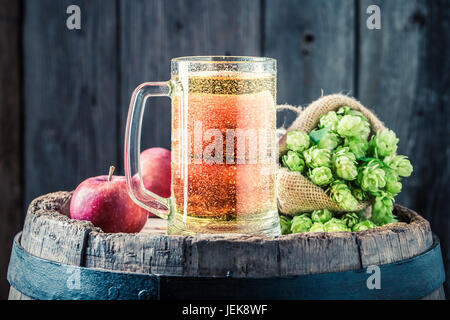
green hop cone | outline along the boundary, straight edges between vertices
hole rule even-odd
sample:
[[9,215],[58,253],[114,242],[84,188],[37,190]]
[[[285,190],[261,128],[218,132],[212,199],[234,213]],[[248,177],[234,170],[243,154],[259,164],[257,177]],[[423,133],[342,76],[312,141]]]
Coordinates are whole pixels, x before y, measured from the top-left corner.
[[350,187],[351,191],[353,196],[359,201],[364,201],[369,199],[369,195],[359,187],[353,185],[351,186]]
[[305,214],[301,214],[303,215],[296,216],[292,219],[291,228],[291,232],[293,233],[297,233],[308,232],[312,225],[312,220]]
[[394,196],[400,193],[402,189],[402,184],[399,180],[399,177],[395,171],[391,169],[386,168],[384,169],[386,174],[385,179],[386,181],[385,190],[393,196]]
[[308,176],[311,181],[315,184],[319,186],[325,186],[329,184],[333,181],[333,175],[331,169],[327,167],[320,167],[318,168],[310,169],[308,172]]
[[332,150],[338,147],[342,142],[342,140],[336,133],[328,132],[325,136],[325,137],[320,140],[317,145],[320,149],[325,149]]
[[365,122],[365,126],[366,128],[364,132],[367,134],[366,140],[370,132],[368,134],[367,132],[367,128],[371,129],[370,128],[370,123],[366,116],[364,116],[362,112],[352,109],[351,108],[347,106],[343,106],[337,111],[338,117],[342,117],[346,115],[350,115],[360,117],[363,122]]
[[356,162],[356,158],[354,154],[352,153],[348,147],[340,146],[334,151],[332,158],[332,161],[334,161],[339,157],[345,157],[349,159],[350,161],[355,162]]
[[327,191],[329,192],[331,199],[339,205],[343,210],[348,211],[356,211],[358,206],[358,202],[356,198],[352,195],[351,191],[347,185],[343,182],[339,180],[335,180],[330,186]]
[[375,160],[371,160],[366,164],[360,167],[358,175],[357,181],[363,191],[372,192],[370,193],[374,194],[378,192],[385,187],[386,182],[385,177],[385,172],[381,166],[379,161]]
[[326,232],[336,232],[347,231],[351,231],[347,226],[345,222],[341,220],[336,218],[333,218],[324,224],[324,228]]
[[341,107],[340,107],[336,113],[341,116],[348,115],[351,110],[353,110],[349,107],[347,106],[343,106]]
[[338,177],[348,181],[351,181],[356,179],[358,174],[356,163],[351,161],[347,158],[340,157],[334,162],[334,166],[336,173]]
[[378,226],[371,221],[369,220],[365,220],[356,224],[352,227],[352,231],[356,232],[361,231],[367,230],[370,229],[377,227]]
[[366,154],[369,148],[369,142],[365,139],[358,137],[351,137],[345,139],[344,146],[349,148],[350,151],[355,155],[357,159],[360,159],[366,156]]
[[397,174],[402,177],[409,177],[413,171],[413,168],[410,162],[407,157],[402,155],[397,155],[399,156],[395,156],[387,157],[384,161],[389,167],[396,171]]
[[328,130],[335,132],[339,123],[339,119],[335,111],[331,111],[321,116],[319,122],[318,127],[321,129],[326,127],[330,129]]
[[282,162],[285,167],[289,168],[289,170],[294,171],[303,172],[305,167],[305,162],[303,158],[303,155],[294,151],[288,151],[288,153],[282,157]]
[[370,124],[361,117],[352,115],[345,115],[339,122],[337,129],[337,133],[342,137],[346,138],[353,137],[358,137],[367,139],[370,134]]
[[332,212],[326,209],[321,209],[323,210],[316,210],[312,212],[311,218],[313,222],[318,223],[325,223],[331,219],[333,218],[333,216]]
[[288,217],[281,215],[280,216],[280,220],[281,234],[283,235],[290,234],[291,232],[291,227],[292,219]]
[[286,140],[287,148],[294,151],[301,152],[309,148],[310,144],[310,140],[309,135],[304,132],[302,132],[298,130],[294,130],[294,131],[289,132],[288,131]]
[[345,180],[351,181],[356,179],[358,174],[355,157],[353,153],[351,153],[347,147],[340,147],[333,155],[332,160],[335,171],[337,176]]
[[369,123],[368,119],[364,116],[362,112],[352,109],[351,109],[347,111],[345,115],[349,115],[356,116],[360,117],[363,121]]
[[359,215],[353,212],[351,213],[347,213],[342,216],[341,219],[343,221],[346,223],[347,227],[351,228],[355,225],[360,222],[360,218]]
[[368,121],[366,117],[363,114],[363,113],[357,110],[353,109],[348,106],[343,106],[339,108],[337,112],[336,112],[338,116],[352,115],[361,117],[363,119],[366,121]]
[[323,167],[327,167],[331,168],[331,154],[330,150],[326,149],[319,149],[318,147],[314,146],[304,151],[303,154],[305,161],[308,167],[313,168]]
[[370,142],[370,148],[374,156],[380,159],[389,156],[393,154],[397,151],[397,144],[399,141],[394,131],[387,129],[385,129],[378,132],[372,138]]
[[341,120],[343,116],[347,115],[356,116],[360,118],[364,122],[364,126],[365,128],[363,132],[364,133],[363,137],[367,140],[368,137],[370,133],[370,123],[368,119],[362,112],[352,109],[351,108],[347,106],[343,106],[338,109],[337,114],[340,118]]
[[370,219],[374,223],[379,226],[391,223],[397,221],[393,213],[393,204],[394,200],[392,196],[384,192],[380,192],[380,195],[375,198],[375,201],[372,207],[372,215]]
[[309,230],[309,232],[325,232],[325,228],[323,223],[318,222],[314,222],[312,226]]

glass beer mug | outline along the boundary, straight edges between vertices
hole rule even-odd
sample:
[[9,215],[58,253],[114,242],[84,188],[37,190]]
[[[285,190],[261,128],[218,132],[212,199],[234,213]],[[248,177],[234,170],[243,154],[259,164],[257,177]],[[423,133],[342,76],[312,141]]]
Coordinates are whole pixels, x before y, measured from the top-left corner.
[[[280,229],[276,198],[277,147],[276,142],[276,60],[270,58],[209,56],[205,57],[183,57],[173,59],[171,65],[171,80],[167,82],[151,82],[142,84],[133,92],[127,121],[125,141],[125,172],[129,194],[136,203],[160,217],[168,220],[167,234],[234,233],[273,236],[280,235]],[[171,176],[171,197],[163,198],[146,189],[143,184],[139,158],[142,120],[146,99],[157,96],[169,96],[172,101]]]

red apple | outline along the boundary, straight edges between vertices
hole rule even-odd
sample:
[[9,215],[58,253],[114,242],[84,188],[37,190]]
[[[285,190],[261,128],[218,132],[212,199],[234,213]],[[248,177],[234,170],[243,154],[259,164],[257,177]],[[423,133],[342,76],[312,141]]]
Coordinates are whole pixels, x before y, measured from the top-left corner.
[[[140,158],[143,183],[145,188],[162,197],[167,198],[169,197],[171,193],[170,189],[171,183],[171,153],[169,150],[162,148],[151,148],[141,152]],[[149,216],[155,216],[151,212]]]
[[126,180],[124,176],[113,176],[114,167],[111,167],[109,176],[101,176],[89,178],[81,183],[75,191],[72,197],[70,207],[70,216],[72,219],[85,220],[92,222],[95,226],[101,228],[104,232],[111,233],[117,233],[121,232],[128,233],[136,233],[142,230],[148,218],[148,212],[139,206],[132,200],[128,194],[126,186]]

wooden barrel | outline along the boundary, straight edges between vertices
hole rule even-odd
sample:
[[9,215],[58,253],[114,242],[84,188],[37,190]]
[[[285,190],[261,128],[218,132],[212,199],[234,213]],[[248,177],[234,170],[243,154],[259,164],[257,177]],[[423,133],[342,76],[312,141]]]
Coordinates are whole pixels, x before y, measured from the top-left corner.
[[[322,233],[307,233],[282,236],[273,239],[244,235],[165,236],[165,221],[152,218],[140,234],[106,234],[88,222],[69,219],[68,214],[71,192],[57,192],[35,199],[30,205],[22,232],[16,237],[7,276],[11,286],[9,299],[257,299],[445,299],[442,284],[445,278],[439,242],[432,234],[429,223],[415,212],[401,206],[395,206],[396,213],[404,222],[360,232]],[[377,280],[381,288],[373,287]]]

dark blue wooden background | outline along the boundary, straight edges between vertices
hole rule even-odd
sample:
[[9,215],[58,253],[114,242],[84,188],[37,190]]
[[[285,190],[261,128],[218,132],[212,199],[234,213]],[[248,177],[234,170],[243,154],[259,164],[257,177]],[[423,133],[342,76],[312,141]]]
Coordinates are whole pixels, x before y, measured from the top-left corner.
[[[74,189],[78,183],[87,177],[106,173],[109,165],[114,164],[123,172],[123,134],[129,100],[133,90],[140,82],[168,80],[170,73],[170,58],[187,55],[250,55],[275,57],[278,61],[278,102],[304,106],[324,93],[345,92],[355,96],[365,105],[373,109],[400,138],[399,153],[409,155],[415,170],[413,176],[403,181],[403,191],[396,202],[412,208],[427,218],[441,239],[448,274],[450,274],[450,207],[449,203],[450,175],[450,107],[450,0],[168,0],[0,0],[0,172],[3,182],[0,186],[1,201],[0,212],[0,296],[5,297],[8,287],[5,277],[13,235],[20,229],[27,205],[35,197],[48,192]],[[168,99],[156,99],[145,119],[143,145],[170,147],[170,111]],[[66,8],[72,4],[80,5],[82,29],[71,31],[66,28]],[[366,8],[373,3],[381,8],[382,30],[368,30]]]

